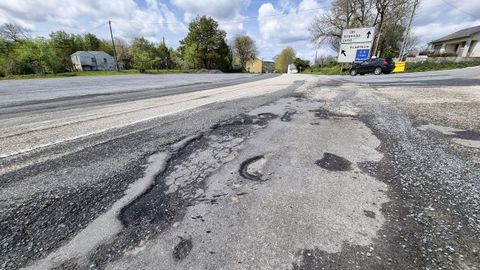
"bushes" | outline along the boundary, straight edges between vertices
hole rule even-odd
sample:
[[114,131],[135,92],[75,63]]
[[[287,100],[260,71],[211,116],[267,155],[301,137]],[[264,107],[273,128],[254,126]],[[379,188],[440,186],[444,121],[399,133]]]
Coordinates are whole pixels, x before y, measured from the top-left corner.
[[419,62],[407,62],[406,67],[406,72],[418,72],[427,71],[442,70],[455,69],[476,66],[480,66],[480,60],[475,60],[477,61],[470,61],[456,62],[452,61],[436,62],[431,61]]
[[419,53],[419,55],[431,57],[457,57],[457,54],[454,52],[443,52],[441,53],[437,51],[423,51]]

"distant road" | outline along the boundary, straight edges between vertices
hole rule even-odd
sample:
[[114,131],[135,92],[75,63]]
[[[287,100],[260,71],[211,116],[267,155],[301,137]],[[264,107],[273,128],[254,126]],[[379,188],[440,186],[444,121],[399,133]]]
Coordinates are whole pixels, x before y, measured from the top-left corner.
[[[177,74],[155,75],[142,74],[144,75],[121,75],[110,76],[57,78],[7,81],[0,82],[0,109],[13,106],[28,105],[37,104],[45,101],[54,102],[81,98],[83,100],[94,98],[104,100],[115,99],[117,95],[121,94],[123,98],[146,98],[151,97],[153,92],[157,95],[163,95],[176,94],[188,91],[193,91],[230,85],[248,82],[275,76],[276,75],[230,74]],[[179,89],[180,86],[196,86],[190,90],[184,89]],[[145,96],[146,93],[150,95]]]

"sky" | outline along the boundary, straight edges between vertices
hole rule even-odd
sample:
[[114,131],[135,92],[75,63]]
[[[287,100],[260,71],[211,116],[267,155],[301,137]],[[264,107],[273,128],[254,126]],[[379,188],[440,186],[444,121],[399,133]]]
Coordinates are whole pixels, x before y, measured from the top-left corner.
[[[169,46],[176,48],[187,33],[188,23],[198,15],[208,15],[218,21],[221,28],[227,32],[227,37],[230,41],[237,35],[249,35],[256,41],[260,59],[270,60],[284,48],[290,46],[294,48],[298,56],[312,61],[315,55],[333,55],[337,53],[325,46],[318,46],[310,42],[309,27],[315,17],[327,11],[332,0],[167,0],[0,0],[0,24],[10,22],[19,24],[31,30],[31,36],[47,36],[50,32],[59,30],[79,34],[90,32],[101,38],[109,39],[108,20],[112,21],[114,36],[130,40],[135,37],[143,36],[156,43],[164,38]],[[418,36],[421,44],[425,44],[430,41],[464,28],[480,25],[480,0],[420,0],[421,4],[415,17],[413,25],[413,33]]]

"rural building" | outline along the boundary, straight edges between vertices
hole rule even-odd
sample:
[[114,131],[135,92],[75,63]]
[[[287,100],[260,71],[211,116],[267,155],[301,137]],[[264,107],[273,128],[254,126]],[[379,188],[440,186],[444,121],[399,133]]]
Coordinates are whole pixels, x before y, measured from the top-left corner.
[[105,70],[115,70],[115,62],[114,58],[110,55],[103,51],[77,51],[71,55],[71,60],[73,64],[75,70],[82,71]]
[[480,39],[480,25],[473,27],[464,29],[451,34],[431,42],[431,45],[434,51],[440,53],[452,53],[459,57],[480,57],[480,47],[479,43]]
[[293,64],[289,64],[287,68],[287,73],[290,74],[294,74],[298,73],[298,71],[295,65]]
[[260,59],[256,58],[254,60],[250,60],[246,63],[246,67],[245,68],[247,72],[254,73],[273,73],[275,69],[274,67],[274,63],[269,61],[264,61]]
[[255,59],[247,61],[245,68],[247,72],[252,73],[263,73],[263,61],[257,58],[255,58]]

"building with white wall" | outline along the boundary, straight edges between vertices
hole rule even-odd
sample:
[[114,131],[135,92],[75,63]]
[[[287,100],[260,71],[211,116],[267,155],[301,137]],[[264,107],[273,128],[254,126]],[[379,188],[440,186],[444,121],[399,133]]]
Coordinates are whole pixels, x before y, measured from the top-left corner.
[[451,34],[431,42],[433,50],[441,54],[445,53],[450,54],[456,54],[457,57],[480,57],[480,25],[473,27],[464,29]]
[[73,64],[75,70],[80,71],[105,70],[115,70],[115,61],[113,57],[105,52],[101,51],[77,51],[71,55],[71,60]]

